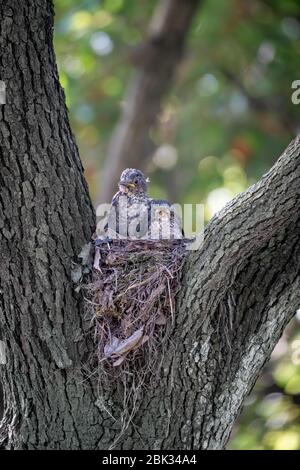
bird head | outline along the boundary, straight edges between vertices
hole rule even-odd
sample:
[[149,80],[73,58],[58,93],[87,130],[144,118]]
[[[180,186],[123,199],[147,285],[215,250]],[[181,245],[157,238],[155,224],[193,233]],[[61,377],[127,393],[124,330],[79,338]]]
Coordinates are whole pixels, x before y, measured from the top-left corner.
[[171,212],[171,206],[169,202],[165,200],[156,200],[151,202],[151,206],[153,211],[153,215],[155,220],[165,221],[169,221],[170,220]]
[[119,188],[121,192],[125,193],[132,193],[137,194],[146,193],[149,180],[144,175],[141,171],[136,169],[128,168],[122,172],[119,183]]

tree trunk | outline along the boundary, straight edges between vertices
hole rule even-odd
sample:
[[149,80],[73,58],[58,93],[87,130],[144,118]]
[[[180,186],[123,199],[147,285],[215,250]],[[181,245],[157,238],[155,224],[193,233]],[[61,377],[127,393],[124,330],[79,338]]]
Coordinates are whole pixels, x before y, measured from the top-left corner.
[[75,448],[93,446],[98,438],[92,431],[95,421],[93,391],[82,384],[75,377],[75,373],[86,352],[86,342],[83,336],[83,321],[80,304],[73,291],[70,276],[71,260],[90,236],[94,217],[77,149],[70,129],[62,90],[59,83],[52,43],[53,19],[52,3],[47,0],[31,1],[3,0],[0,5],[0,36],[1,58],[0,78],[6,83],[6,104],[0,107],[1,159],[0,188],[0,318],[1,338],[7,343],[7,366],[0,366],[5,398],[5,413],[1,428],[1,434],[9,448]]
[[[5,412],[0,427],[0,442],[9,449],[107,449],[119,433],[121,424],[110,417],[118,414],[119,400],[114,389],[107,391],[107,396],[99,397],[91,379],[81,371],[94,347],[88,328],[89,319],[84,317],[81,298],[73,289],[70,273],[72,260],[90,236],[94,217],[76,146],[68,122],[63,93],[59,85],[52,45],[52,6],[49,0],[29,1],[4,0],[0,5],[1,78],[7,85],[6,105],[1,107],[0,133],[1,182],[0,195],[0,317],[1,339],[6,342],[7,364],[0,366],[5,398]],[[199,251],[190,253],[187,259],[172,334],[172,346],[164,359],[161,380],[145,391],[134,422],[118,441],[117,449],[215,449],[224,447],[244,401],[286,325],[299,306],[300,276],[300,140],[298,136],[269,173],[215,216],[206,229],[204,243]]]
[[160,0],[151,22],[148,34],[144,43],[132,53],[132,62],[136,68],[131,78],[123,100],[124,104],[123,111],[112,135],[104,165],[100,198],[101,202],[109,202],[114,193],[117,182],[122,170],[128,167],[144,169],[148,158],[152,155],[154,146],[149,135],[151,129],[156,123],[160,108],[162,99],[169,88],[179,63],[182,57],[184,42],[191,22],[200,0]]

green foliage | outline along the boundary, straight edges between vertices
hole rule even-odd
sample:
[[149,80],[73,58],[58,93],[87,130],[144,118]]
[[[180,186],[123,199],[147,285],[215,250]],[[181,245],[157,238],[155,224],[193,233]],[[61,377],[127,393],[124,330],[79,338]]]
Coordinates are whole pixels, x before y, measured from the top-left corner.
[[[261,177],[268,170],[299,128],[299,106],[291,104],[292,82],[300,77],[300,5],[298,0],[205,0],[194,19],[187,43],[186,55],[178,71],[176,82],[163,104],[158,126],[149,132],[158,149],[147,167],[151,178],[151,195],[161,198],[169,197],[174,202],[205,203],[206,220],[227,201]],[[130,51],[143,40],[155,3],[130,0],[56,0],[55,44],[61,82],[65,91],[73,129],[77,139],[93,199],[96,204],[106,147],[121,110],[124,91],[132,73],[129,57]],[[296,326],[295,322],[285,339],[285,351],[272,361],[250,397],[230,446],[236,449],[300,449],[300,365],[291,359],[295,356]]]
[[[157,146],[163,146],[165,152],[159,152],[150,164],[148,170],[159,193],[164,186],[172,199],[176,192],[177,202],[207,202],[210,193],[215,190],[224,189],[214,194],[215,204],[207,204],[206,213],[208,219],[218,207],[259,178],[273,163],[295,132],[299,108],[291,102],[291,82],[298,78],[300,42],[300,7],[298,1],[282,2],[230,0],[210,0],[203,3],[195,18],[188,38],[186,56],[179,70],[176,83],[163,105],[159,126],[151,132],[151,137]],[[73,126],[87,173],[93,197],[97,201],[97,188],[101,179],[101,170],[107,144],[122,107],[122,98],[131,73],[129,57],[130,51],[143,40],[155,2],[137,2],[125,0],[56,0],[56,20],[55,39],[61,82],[65,89]],[[230,161],[235,168],[236,180],[229,184],[224,174]],[[212,156],[221,162],[216,172],[202,161]]]

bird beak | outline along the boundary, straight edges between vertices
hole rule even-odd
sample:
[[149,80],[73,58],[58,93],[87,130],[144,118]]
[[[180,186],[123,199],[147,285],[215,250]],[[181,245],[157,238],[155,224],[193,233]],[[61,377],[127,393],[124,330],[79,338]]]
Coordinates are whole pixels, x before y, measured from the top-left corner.
[[125,181],[121,181],[120,180],[119,185],[124,186],[130,188],[134,188],[137,186],[133,183],[132,183]]

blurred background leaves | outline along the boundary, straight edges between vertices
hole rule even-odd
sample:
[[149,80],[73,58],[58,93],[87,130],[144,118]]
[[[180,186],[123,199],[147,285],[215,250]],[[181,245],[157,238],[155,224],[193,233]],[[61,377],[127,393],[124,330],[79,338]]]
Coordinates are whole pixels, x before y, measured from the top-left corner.
[[[300,5],[298,0],[202,0],[195,15],[187,37],[185,55],[176,71],[176,79],[161,105],[161,111],[156,125],[149,129],[149,138],[153,143],[153,153],[141,162],[151,180],[151,196],[170,200],[179,203],[204,203],[206,222],[230,199],[256,181],[269,169],[289,142],[299,131],[299,106],[292,103],[292,82],[300,78]],[[144,39],[156,2],[125,0],[56,0],[55,44],[61,83],[65,90],[72,126],[79,147],[91,193],[95,206],[100,202],[101,179],[109,141],[124,105],[125,90],[132,77],[133,69],[130,57]],[[231,439],[230,449],[300,449],[300,336],[298,315],[284,334],[263,374],[249,398]]]

